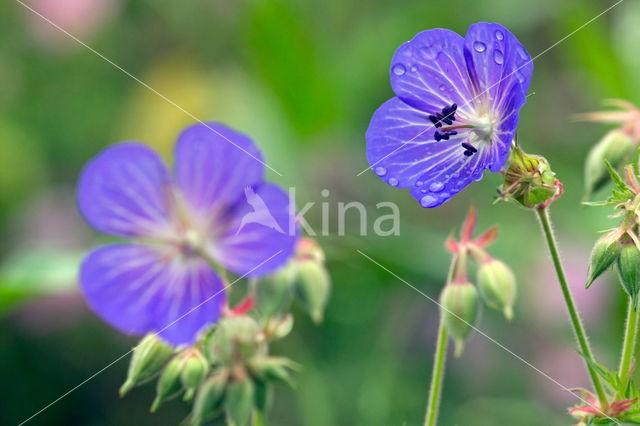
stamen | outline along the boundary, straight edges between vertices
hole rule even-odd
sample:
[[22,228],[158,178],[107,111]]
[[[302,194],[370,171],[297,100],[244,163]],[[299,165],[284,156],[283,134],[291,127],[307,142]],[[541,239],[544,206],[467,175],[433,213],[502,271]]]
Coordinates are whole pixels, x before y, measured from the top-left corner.
[[469,157],[478,152],[477,148],[476,148],[472,145],[466,142],[463,142],[461,145],[465,150],[463,154],[468,157]]
[[[435,114],[427,116],[436,128],[441,128],[443,123],[448,125],[452,125],[455,118],[455,113],[457,109],[457,104],[454,103],[450,106],[446,106],[442,108],[441,112],[436,112]],[[437,141],[444,140],[448,140],[450,136],[457,134],[458,133],[454,132],[446,131],[442,133],[435,131],[434,137]]]

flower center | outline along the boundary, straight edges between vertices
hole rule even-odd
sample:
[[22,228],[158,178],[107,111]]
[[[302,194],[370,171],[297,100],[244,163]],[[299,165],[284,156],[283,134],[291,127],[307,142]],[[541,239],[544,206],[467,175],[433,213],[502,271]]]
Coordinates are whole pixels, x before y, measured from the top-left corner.
[[473,155],[478,152],[478,144],[491,142],[496,132],[496,121],[488,114],[484,114],[476,117],[472,120],[456,120],[457,105],[455,103],[450,106],[445,107],[439,112],[429,115],[429,119],[437,129],[434,134],[434,139],[438,142],[444,140],[448,140],[453,136],[457,135],[459,130],[467,130],[465,141],[460,144],[464,151],[464,155],[468,157]]
[[198,255],[202,252],[203,244],[203,240],[198,232],[193,229],[186,229],[182,235],[182,238],[180,244],[180,250],[182,254],[189,257]]

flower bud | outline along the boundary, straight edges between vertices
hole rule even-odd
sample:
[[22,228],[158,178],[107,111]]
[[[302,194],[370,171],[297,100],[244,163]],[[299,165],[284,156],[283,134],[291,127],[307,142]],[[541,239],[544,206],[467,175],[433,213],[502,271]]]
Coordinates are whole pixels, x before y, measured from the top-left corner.
[[534,208],[545,202],[549,201],[559,194],[559,188],[555,178],[555,174],[551,169],[548,161],[543,157],[526,153],[521,150],[519,146],[514,146],[511,150],[507,168],[505,175],[505,179],[500,191],[504,199],[512,200],[527,208]]
[[614,169],[617,169],[629,155],[632,149],[634,144],[630,135],[620,129],[615,129],[608,132],[597,144],[593,146],[588,155],[585,165],[585,191],[587,198],[593,192],[601,188],[609,181],[609,174],[604,161],[608,161]]
[[156,387],[156,396],[152,404],[150,411],[155,412],[161,405],[164,402],[175,396],[182,391],[182,385],[180,379],[180,375],[182,367],[183,361],[182,357],[176,356],[166,366],[159,378]]
[[291,361],[289,359],[276,357],[269,357],[267,358],[262,358],[254,361],[251,365],[252,372],[259,378],[265,382],[274,381],[286,383],[293,388],[293,381],[289,372],[290,369],[294,368],[295,364]]
[[254,407],[255,387],[250,377],[247,377],[242,380],[233,382],[228,386],[225,401],[225,405],[228,423],[237,426],[244,426],[248,424]]
[[270,318],[274,316],[280,316],[286,312],[290,305],[292,298],[292,288],[296,274],[296,268],[293,262],[280,269],[274,274],[264,277],[256,282],[255,291],[257,306],[257,311],[266,318]]
[[165,343],[154,334],[149,334],[143,338],[137,346],[133,350],[133,354],[129,366],[127,378],[125,382],[120,389],[120,395],[123,396],[132,388],[147,381],[158,374],[174,353],[174,349]]
[[219,409],[225,392],[228,378],[228,374],[223,369],[206,379],[199,388],[195,398],[191,419],[191,426],[198,426],[209,421],[219,413]]
[[184,361],[181,372],[180,377],[182,384],[186,390],[185,400],[191,400],[197,388],[204,379],[209,371],[209,365],[207,361],[200,351],[196,349],[192,349],[187,352],[184,357]]
[[491,259],[479,265],[478,272],[478,286],[481,296],[486,304],[491,308],[502,311],[507,320],[511,320],[513,316],[513,305],[516,293],[516,283],[514,274],[511,270],[504,262],[495,259]]
[[471,284],[467,282],[454,282],[446,285],[440,295],[441,315],[442,320],[445,326],[455,343],[455,355],[460,356],[464,348],[465,341],[471,333],[478,317],[478,294],[476,288]]
[[598,239],[593,248],[591,253],[589,269],[588,270],[588,278],[584,288],[589,288],[592,283],[596,279],[609,268],[620,254],[622,247],[618,233],[609,233]]
[[306,310],[310,315],[314,322],[319,323],[323,320],[324,311],[329,298],[330,290],[330,280],[327,272],[323,264],[312,260],[306,260],[301,262],[297,266],[297,273],[295,289],[296,296]]
[[253,318],[246,316],[229,316],[220,320],[213,333],[207,337],[205,344],[205,348],[208,359],[213,362],[229,365],[235,362],[239,359],[247,359],[253,355],[257,350],[259,346],[259,342],[258,335],[260,331],[257,323]]
[[621,282],[625,290],[631,298],[633,303],[634,309],[637,309],[638,293],[640,290],[640,250],[632,243],[623,245],[617,264]]

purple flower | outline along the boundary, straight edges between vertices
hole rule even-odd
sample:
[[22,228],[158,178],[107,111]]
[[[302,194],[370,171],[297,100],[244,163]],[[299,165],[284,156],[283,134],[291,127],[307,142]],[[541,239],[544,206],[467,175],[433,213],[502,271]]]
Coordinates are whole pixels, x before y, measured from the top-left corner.
[[391,84],[396,96],[382,105],[373,116],[366,135],[368,160],[375,173],[392,187],[407,188],[423,207],[437,207],[474,181],[481,179],[485,168],[497,173],[505,163],[517,126],[519,110],[525,102],[533,67],[530,56],[513,34],[499,24],[477,23],[469,28],[465,38],[450,30],[436,29],[421,32],[398,48],[391,62]]
[[153,331],[173,345],[192,344],[201,328],[217,320],[226,304],[224,291],[225,281],[211,265],[217,265],[241,276],[261,276],[281,266],[292,256],[297,235],[289,198],[281,188],[264,181],[264,165],[261,154],[248,137],[217,123],[195,124],[183,131],[176,144],[173,177],[154,150],[138,143],[124,142],[107,148],[86,166],[80,178],[77,195],[79,208],[88,223],[98,230],[112,236],[128,238],[130,242],[101,246],[86,257],[80,271],[81,288],[91,308],[108,323],[125,333],[144,334]]

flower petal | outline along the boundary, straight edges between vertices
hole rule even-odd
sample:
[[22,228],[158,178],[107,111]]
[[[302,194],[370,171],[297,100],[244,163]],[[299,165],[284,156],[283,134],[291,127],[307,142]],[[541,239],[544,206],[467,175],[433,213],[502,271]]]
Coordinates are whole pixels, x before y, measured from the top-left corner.
[[458,34],[452,31],[444,29],[433,29],[419,33],[411,40],[401,45],[397,50],[392,60],[390,73],[393,91],[401,100],[418,109],[429,114],[437,113],[456,102],[460,113],[465,114],[468,109],[468,105],[472,98],[466,64],[463,53],[464,47],[464,39]]
[[245,196],[226,214],[227,226],[225,232],[216,240],[211,243],[210,249],[212,257],[218,261],[226,268],[237,274],[254,277],[263,275],[283,266],[293,254],[298,233],[295,223],[295,209],[292,202],[286,193],[276,185],[266,183],[259,186],[245,188]]
[[153,331],[158,332],[161,337],[173,345],[189,344],[194,341],[198,332],[208,324],[214,323],[220,315],[225,302],[224,286],[221,280],[205,261],[196,258],[182,259],[170,247],[157,247],[129,244],[116,244],[101,247],[93,251],[85,258],[80,271],[81,288],[90,307],[106,322],[125,333],[144,334]]
[[435,142],[434,137],[434,129],[427,114],[410,106],[397,98],[392,98],[381,106],[374,114],[366,134],[367,146],[367,158],[374,172],[389,185],[404,188],[413,187],[418,177],[425,173],[434,164],[441,161],[445,161],[453,155],[458,154],[462,155],[463,150],[455,137],[448,141]]
[[459,148],[459,141],[454,148],[450,157],[445,160],[432,163],[427,171],[419,177],[410,192],[419,202],[422,207],[429,208],[437,207],[444,203],[471,183],[482,179],[484,170],[495,161],[493,151],[489,149],[479,149],[477,153],[467,157],[463,154],[464,150]]
[[264,166],[262,155],[248,136],[231,129],[220,123],[210,122],[190,126],[181,133],[175,148],[175,172],[177,184],[189,205],[201,214],[209,215],[212,211],[234,202],[241,196],[244,187],[261,183],[264,173]]
[[159,156],[151,149],[139,143],[127,142],[110,146],[99,154],[86,165],[79,179],[77,194],[77,199],[80,212],[89,223],[98,230],[111,235],[129,237],[152,237],[167,234],[170,230],[170,184],[168,172]]
[[464,54],[470,76],[475,86],[473,95],[478,98],[488,96],[492,104],[499,104],[502,96],[506,95],[516,81],[521,87],[522,92],[526,94],[533,71],[533,64],[530,56],[524,47],[511,32],[501,25],[481,22],[470,26],[465,37]]

